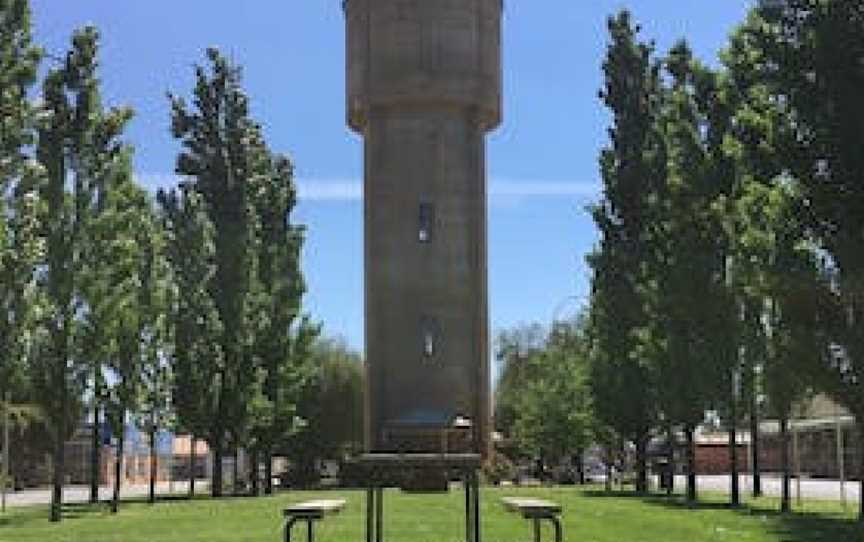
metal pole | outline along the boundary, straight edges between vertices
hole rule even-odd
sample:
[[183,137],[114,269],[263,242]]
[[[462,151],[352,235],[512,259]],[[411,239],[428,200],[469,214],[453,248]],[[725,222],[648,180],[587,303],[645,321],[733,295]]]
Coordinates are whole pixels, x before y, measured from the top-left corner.
[[475,471],[471,476],[472,480],[472,497],[473,505],[472,516],[474,524],[474,533],[473,542],[481,542],[480,506],[480,495],[479,497],[480,490],[479,477]]
[[3,469],[2,492],[2,512],[6,513],[8,482],[9,482],[10,468],[10,415],[11,393],[7,391],[4,398],[3,447]]
[[376,499],[376,542],[382,542],[383,538],[383,505],[384,489],[380,485],[376,490],[377,494]]
[[367,488],[366,495],[366,542],[373,542],[374,536],[374,524],[373,520],[375,503],[375,492],[372,486]]
[[472,523],[473,525],[471,510],[472,505],[471,492],[472,485],[468,474],[463,473],[463,481],[465,493],[465,524],[466,542],[473,542]]
[[801,468],[799,444],[798,433],[798,427],[793,421],[793,448],[796,476],[796,504],[800,509],[802,501],[801,488]]

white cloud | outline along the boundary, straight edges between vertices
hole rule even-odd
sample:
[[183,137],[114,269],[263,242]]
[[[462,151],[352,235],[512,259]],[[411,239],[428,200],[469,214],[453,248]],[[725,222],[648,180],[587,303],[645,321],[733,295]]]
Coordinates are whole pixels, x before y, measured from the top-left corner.
[[360,181],[346,180],[323,180],[297,179],[298,191],[298,196],[300,201],[341,201],[362,200],[362,184]]
[[493,179],[490,184],[489,191],[490,197],[504,196],[511,197],[539,197],[554,196],[592,197],[600,194],[601,188],[599,184],[579,181],[538,181]]
[[[582,199],[596,197],[602,192],[599,183],[579,181],[547,181],[535,180],[491,179],[489,186],[489,197],[495,199],[501,198],[505,199],[537,197],[558,197]],[[302,178],[297,180],[300,201],[358,201],[362,199],[362,184],[360,180],[341,179],[308,179]],[[139,181],[151,190],[175,186],[181,177],[173,174],[138,174]]]

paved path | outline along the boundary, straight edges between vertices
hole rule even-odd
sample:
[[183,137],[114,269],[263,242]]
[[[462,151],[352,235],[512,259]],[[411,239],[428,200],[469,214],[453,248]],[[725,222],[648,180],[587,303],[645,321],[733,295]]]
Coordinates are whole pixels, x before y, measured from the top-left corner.
[[[805,480],[801,481],[801,494],[804,499],[828,500],[841,501],[841,483],[836,480]],[[9,494],[7,502],[9,506],[43,505],[50,502],[51,492],[47,489],[21,491]],[[699,490],[725,493],[729,492],[730,480],[729,476],[711,476],[703,475],[698,478]],[[78,503],[87,502],[89,498],[89,486],[69,486],[64,489],[64,503]],[[780,497],[781,489],[780,479],[773,475],[763,476],[762,484],[764,495]],[[175,494],[185,495],[188,491],[188,482],[177,482],[173,483],[173,488],[167,483],[157,484],[157,494],[164,496],[170,495],[171,488]],[[120,488],[122,498],[147,497],[149,490],[148,485],[131,485]],[[851,504],[857,503],[860,498],[860,482],[846,482],[845,487],[847,501]],[[741,476],[741,494],[748,494],[752,487],[752,478],[748,476]],[[111,486],[102,486],[100,490],[100,500],[110,500],[112,493]],[[205,480],[198,480],[196,484],[196,491],[207,492],[210,484]],[[676,476],[676,489],[682,491],[686,484],[685,476]],[[797,485],[794,479],[791,486],[793,499],[797,494]],[[657,477],[652,477],[656,488]]]
[[[800,486],[802,499],[828,500],[841,501],[841,483],[837,480],[811,479],[802,479]],[[698,477],[698,485],[701,490],[725,493],[729,494],[731,481],[729,476],[710,476],[704,475]],[[764,495],[779,497],[781,493],[781,479],[774,475],[762,475],[762,487]],[[845,486],[846,498],[848,503],[857,503],[860,498],[860,483],[856,481],[846,481]],[[740,483],[742,494],[749,494],[752,490],[752,476],[741,476]],[[676,476],[676,489],[682,490],[686,485],[686,478],[682,476]],[[797,483],[794,478],[791,483],[792,499],[797,497]]]
[[[51,494],[51,489],[30,489],[12,493],[7,496],[7,505],[12,507],[50,504]],[[64,488],[63,497],[64,503],[88,503],[90,493],[89,486],[68,486]],[[167,496],[172,494],[184,495],[188,493],[188,481],[179,481],[172,484],[164,483],[158,483],[156,488],[157,496]],[[125,499],[129,498],[144,497],[149,496],[149,486],[145,484],[121,486],[121,498]],[[109,486],[101,486],[99,492],[100,500],[109,501],[113,495],[113,488]],[[196,493],[209,491],[209,481],[199,480],[196,484]]]

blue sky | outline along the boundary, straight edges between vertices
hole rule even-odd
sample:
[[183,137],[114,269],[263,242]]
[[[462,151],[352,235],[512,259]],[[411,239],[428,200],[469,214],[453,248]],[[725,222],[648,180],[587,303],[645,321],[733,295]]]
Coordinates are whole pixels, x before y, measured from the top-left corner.
[[[354,348],[363,349],[362,220],[359,182],[362,174],[362,144],[344,125],[344,26],[340,0],[172,1],[32,0],[37,41],[55,56],[62,56],[74,28],[93,23],[102,31],[102,76],[106,103],[131,105],[138,113],[127,135],[136,148],[135,168],[141,180],[152,188],[173,183],[174,161],[178,147],[169,134],[166,91],[187,95],[193,83],[192,64],[202,61],[205,47],[216,46],[244,66],[245,86],[251,96],[253,114],[264,126],[270,147],[293,157],[302,194],[295,218],[309,227],[303,263],[308,285],[307,308],[329,334],[342,335]],[[605,18],[623,7],[629,8],[661,51],[686,36],[701,59],[713,63],[730,30],[742,20],[752,0],[705,1],[637,0],[630,1],[510,0],[505,2],[504,35],[504,124],[488,138],[490,323],[493,331],[522,322],[545,322],[574,313],[588,290],[589,274],[583,259],[596,240],[595,227],[583,207],[600,196],[596,156],[606,140],[607,116],[596,95],[601,84],[601,64],[606,42]]]

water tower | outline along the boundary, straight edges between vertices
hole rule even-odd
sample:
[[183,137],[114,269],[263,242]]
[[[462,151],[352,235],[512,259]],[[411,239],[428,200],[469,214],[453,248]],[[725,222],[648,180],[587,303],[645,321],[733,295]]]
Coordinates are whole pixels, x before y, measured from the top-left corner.
[[349,126],[365,139],[364,202],[366,355],[367,371],[366,444],[368,452],[486,453],[489,442],[489,355],[487,289],[487,244],[485,135],[501,122],[501,0],[344,0],[347,29],[347,114]]

